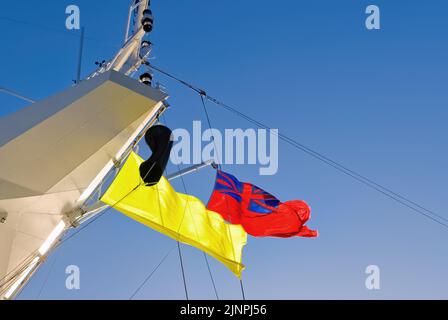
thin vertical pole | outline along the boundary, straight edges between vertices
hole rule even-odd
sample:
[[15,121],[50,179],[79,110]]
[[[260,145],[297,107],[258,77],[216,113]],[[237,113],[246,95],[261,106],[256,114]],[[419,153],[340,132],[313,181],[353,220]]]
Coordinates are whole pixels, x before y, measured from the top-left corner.
[[83,27],[82,26],[81,31],[80,46],[79,50],[78,65],[77,73],[76,84],[79,84],[81,80],[82,59],[83,54],[84,40],[85,32],[85,28]]

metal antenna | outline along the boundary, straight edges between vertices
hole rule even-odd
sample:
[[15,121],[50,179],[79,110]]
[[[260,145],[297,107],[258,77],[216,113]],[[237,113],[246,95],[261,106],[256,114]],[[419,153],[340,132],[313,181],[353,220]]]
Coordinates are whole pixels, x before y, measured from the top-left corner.
[[85,33],[85,29],[83,26],[81,29],[81,33],[80,44],[78,62],[77,77],[76,84],[79,84],[81,80],[82,59],[83,53],[84,41]]

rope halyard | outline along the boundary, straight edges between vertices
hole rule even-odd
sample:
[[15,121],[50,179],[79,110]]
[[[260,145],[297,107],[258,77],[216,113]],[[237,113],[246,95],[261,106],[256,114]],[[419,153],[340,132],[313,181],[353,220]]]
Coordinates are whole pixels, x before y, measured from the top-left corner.
[[[401,194],[386,187],[365,176],[318,152],[291,138],[284,134],[270,131],[280,139],[295,148],[324,163],[332,167],[338,171],[363,184],[375,191],[406,207],[416,213],[448,229],[448,218],[433,211]],[[247,115],[235,108],[207,94],[205,90],[199,88],[177,77],[146,61],[143,64],[192,90],[196,92],[206,99],[218,106],[255,125],[260,128],[271,130],[271,128],[263,123]]]

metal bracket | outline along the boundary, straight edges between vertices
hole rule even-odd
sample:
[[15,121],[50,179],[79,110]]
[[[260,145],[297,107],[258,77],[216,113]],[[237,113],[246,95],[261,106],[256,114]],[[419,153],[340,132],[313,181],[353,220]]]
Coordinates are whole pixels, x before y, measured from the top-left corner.
[[115,168],[118,169],[120,169],[121,166],[121,162],[119,160],[115,159],[113,159],[113,163]]
[[80,226],[79,221],[79,219],[87,212],[82,208],[77,208],[65,214],[67,220],[72,227],[76,228]]

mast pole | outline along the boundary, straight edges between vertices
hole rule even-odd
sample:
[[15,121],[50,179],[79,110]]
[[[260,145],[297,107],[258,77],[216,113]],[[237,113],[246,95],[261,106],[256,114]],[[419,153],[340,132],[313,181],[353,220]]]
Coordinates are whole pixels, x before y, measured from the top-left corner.
[[82,59],[83,53],[84,42],[85,32],[85,27],[81,27],[80,47],[79,50],[78,64],[77,75],[76,84],[79,84],[81,80]]
[[[89,77],[87,79],[111,69],[126,75],[129,71],[124,69],[124,65],[133,67],[138,61],[139,54],[141,47],[141,42],[145,34],[149,33],[152,29],[153,20],[151,11],[147,9],[151,0],[135,0],[135,7],[131,3],[130,12],[137,9],[139,10],[133,25],[135,32],[131,38],[116,55],[114,59],[109,63],[107,68],[102,68]],[[63,237],[70,228],[69,218],[68,213],[64,212],[64,217],[62,221],[63,229],[59,230],[54,230],[55,233],[44,252],[39,252],[33,253],[20,269],[11,274],[11,283],[1,288],[0,296],[0,300],[5,299],[7,300],[16,298],[45,259],[57,246]],[[132,140],[125,143],[114,159],[112,159],[94,180],[81,196],[78,201],[82,204],[81,208],[87,203],[97,189],[104,181],[105,176],[115,167],[122,164],[125,159],[142,138],[145,132],[167,108],[167,103],[162,101],[155,107],[156,111],[141,123]],[[76,77],[76,85],[81,82],[82,59],[84,46],[85,28],[81,27],[81,33],[77,72]],[[0,91],[34,104],[35,101],[6,88],[0,87]],[[103,206],[98,206],[89,212],[89,218],[93,217],[106,208]],[[130,19],[128,22],[127,33],[130,31]]]

